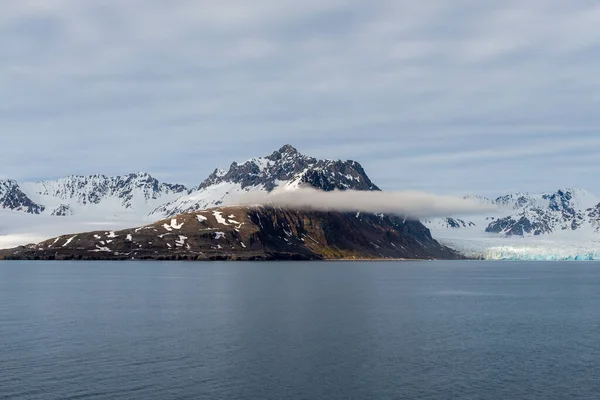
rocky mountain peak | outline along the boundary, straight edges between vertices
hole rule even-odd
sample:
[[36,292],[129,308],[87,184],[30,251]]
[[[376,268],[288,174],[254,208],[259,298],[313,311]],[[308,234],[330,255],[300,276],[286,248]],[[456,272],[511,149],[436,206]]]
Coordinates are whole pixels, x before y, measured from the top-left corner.
[[286,144],[278,150],[274,152],[269,156],[265,157],[268,159],[273,161],[277,161],[286,158],[303,157],[303,155],[294,147],[288,144]]
[[263,187],[270,192],[282,182],[286,182],[297,185],[305,184],[325,190],[344,189],[367,190],[379,190],[370,180],[361,165],[355,161],[327,160],[321,160],[301,154],[297,149],[287,144],[267,157],[253,158],[241,163],[233,162],[227,171],[218,168],[199,186],[198,190],[206,189],[212,186],[226,182],[241,184],[242,189],[259,186]]
[[250,159],[240,163],[236,162],[231,163],[228,170],[217,169],[194,191],[170,203],[160,206],[151,214],[151,218],[177,215],[181,213],[230,204],[239,196],[252,191],[263,191],[270,192],[277,188],[295,188],[301,186],[307,186],[326,191],[339,190],[380,190],[369,178],[361,165],[357,161],[327,160],[320,160],[303,154],[290,145],[285,145],[278,150],[267,156]]

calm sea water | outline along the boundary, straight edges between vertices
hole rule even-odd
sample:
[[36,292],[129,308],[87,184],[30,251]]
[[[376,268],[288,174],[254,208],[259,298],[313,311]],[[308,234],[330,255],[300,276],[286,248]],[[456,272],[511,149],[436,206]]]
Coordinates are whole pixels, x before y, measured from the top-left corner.
[[368,263],[169,263],[1,262],[0,267],[0,399],[274,399],[600,399],[600,263],[392,262]]

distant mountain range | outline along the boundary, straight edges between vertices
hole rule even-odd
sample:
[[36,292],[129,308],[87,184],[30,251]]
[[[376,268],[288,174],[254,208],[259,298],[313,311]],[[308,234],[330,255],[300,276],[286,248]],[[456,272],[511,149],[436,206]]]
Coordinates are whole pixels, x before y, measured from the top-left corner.
[[56,181],[19,184],[13,181],[7,182],[1,198],[3,206],[13,211],[31,215],[30,221],[49,215],[57,221],[104,215],[137,215],[141,218],[161,221],[146,226],[117,230],[97,230],[60,236],[31,245],[0,251],[0,258],[15,259],[148,259],[240,260],[303,259],[436,258],[453,259],[462,258],[459,254],[435,241],[426,227],[418,221],[392,216],[356,213],[297,211],[266,207],[224,206],[235,202],[241,195],[251,192],[269,192],[277,188],[294,189],[304,185],[325,191],[353,189],[379,191],[356,161],[320,160],[300,154],[294,147],[287,145],[268,156],[232,164],[228,170],[217,169],[196,188],[189,189],[181,185],[163,183],[146,174],[141,173],[116,177],[96,176],[67,178]]
[[531,236],[550,235],[556,233],[568,231],[579,231],[589,233],[600,233],[600,198],[584,190],[568,188],[559,190],[555,192],[538,194],[519,193],[511,194],[492,199],[481,197],[475,197],[481,202],[498,206],[499,212],[495,215],[458,218],[445,218],[426,221],[427,225],[435,229],[474,229],[489,233],[499,234],[505,236]]
[[360,164],[354,161],[320,160],[300,154],[294,147],[287,145],[265,157],[251,159],[242,163],[232,163],[228,170],[217,169],[197,187],[190,189],[183,185],[160,182],[145,172],[113,177],[101,175],[83,176],[72,176],[54,181],[32,182],[19,183],[13,180],[0,181],[0,208],[36,215],[69,216],[115,216],[126,214],[154,220],[179,214],[228,204],[243,194],[252,191],[271,191],[278,187],[296,187],[306,185],[327,191],[336,189],[379,190],[371,181]]
[[498,206],[498,212],[492,215],[479,215],[456,218],[450,217],[423,221],[432,231],[433,235],[447,245],[460,249],[466,254],[475,257],[499,259],[600,259],[600,198],[589,192],[581,189],[568,188],[541,194],[515,193],[491,199],[483,197],[474,197],[480,202]]
[[[351,189],[356,190],[380,190],[371,180],[357,161],[320,160],[302,154],[289,144],[267,156],[250,159],[241,163],[233,162],[228,169],[217,169],[196,187],[189,188],[183,185],[162,182],[144,172],[112,177],[101,175],[73,176],[53,181],[19,183],[13,180],[0,181],[0,209],[10,213],[0,214],[0,247],[4,246],[2,238],[13,238],[6,243],[14,245],[80,230],[92,230],[99,222],[111,229],[145,223],[210,208],[234,205],[243,194],[251,192],[269,192],[277,188],[293,189],[303,185],[326,191]],[[488,258],[505,258],[542,256],[539,251],[551,258],[600,258],[600,198],[582,189],[562,189],[552,192],[539,194],[515,193],[491,199],[478,196],[466,196],[483,203],[498,206],[498,213],[482,216],[441,218],[422,221],[442,242],[460,249],[470,256]],[[86,220],[88,224],[76,230],[78,221]],[[38,228],[36,221],[43,221],[44,229]],[[574,246],[574,242],[587,244],[582,248]],[[540,240],[548,240],[540,251]],[[522,250],[533,243],[534,250]],[[15,218],[19,215],[29,215],[27,219]],[[562,248],[559,255],[553,248]],[[565,246],[577,250],[567,251]],[[13,234],[28,233],[18,237]]]
[[190,192],[185,186],[181,185],[163,183],[146,173],[136,173],[127,175],[111,177],[102,175],[80,176],[73,176],[53,181],[29,182],[19,183],[13,180],[0,181],[0,206],[4,209],[39,215],[44,214],[55,216],[64,216],[116,214],[124,213],[147,214],[153,211],[157,207]]

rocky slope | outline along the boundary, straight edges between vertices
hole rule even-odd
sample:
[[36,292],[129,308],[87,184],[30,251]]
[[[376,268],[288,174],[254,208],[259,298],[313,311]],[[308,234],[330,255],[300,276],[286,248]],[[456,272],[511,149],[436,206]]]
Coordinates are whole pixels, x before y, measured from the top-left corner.
[[396,217],[329,212],[306,212],[260,207],[223,207],[179,215],[144,227],[114,231],[103,231],[66,235],[32,245],[0,251],[0,259],[87,259],[110,260],[133,259],[242,260],[271,260],[374,259],[399,258],[416,259],[458,259],[462,256],[435,241],[427,228],[417,221],[407,221]]

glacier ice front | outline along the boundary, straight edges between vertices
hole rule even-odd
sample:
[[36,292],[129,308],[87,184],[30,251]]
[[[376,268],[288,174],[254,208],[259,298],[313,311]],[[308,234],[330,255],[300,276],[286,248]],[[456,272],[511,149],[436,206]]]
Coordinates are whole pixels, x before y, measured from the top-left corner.
[[493,238],[488,236],[484,238],[468,239],[451,238],[437,239],[442,243],[459,251],[468,257],[477,259],[494,260],[516,260],[539,261],[587,261],[600,260],[600,242],[594,241],[568,240],[541,240],[534,238],[507,238],[499,237]]
[[515,247],[495,247],[489,249],[481,254],[479,258],[490,260],[517,260],[540,261],[589,261],[600,260],[600,251],[588,251],[580,252],[553,248],[549,249],[530,248],[526,247],[521,248]]

